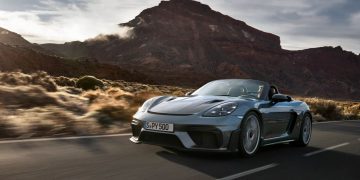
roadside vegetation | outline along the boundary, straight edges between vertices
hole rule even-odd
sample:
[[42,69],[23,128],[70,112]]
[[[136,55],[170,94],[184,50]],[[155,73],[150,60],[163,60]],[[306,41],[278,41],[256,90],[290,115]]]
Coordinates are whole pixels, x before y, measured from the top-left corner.
[[[0,72],[0,138],[22,138],[77,135],[102,134],[117,133],[129,131],[129,124],[133,115],[141,104],[147,99],[154,96],[165,95],[182,96],[191,89],[170,86],[156,85],[150,85],[132,82],[118,81],[111,81],[90,76],[80,77],[81,78],[55,77],[51,76],[44,72],[38,72],[30,74],[26,74],[21,72]],[[314,119],[318,121],[348,119],[360,119],[360,103],[328,100],[316,98],[302,98],[295,98],[305,101],[309,104],[314,115]]]
[[147,99],[153,96],[162,95],[181,95],[185,94],[187,90],[180,87],[148,85],[130,82],[102,80],[89,76],[79,78],[53,77],[44,72],[38,72],[31,74],[26,74],[19,72],[0,73],[0,138],[22,138],[37,137],[58,136],[79,135],[100,134],[117,133],[127,131],[133,114],[137,111],[138,107]]
[[309,98],[299,97],[295,99],[304,101],[309,105],[315,121],[339,120],[349,120],[360,119],[360,102],[342,101],[338,101],[326,99],[318,98]]

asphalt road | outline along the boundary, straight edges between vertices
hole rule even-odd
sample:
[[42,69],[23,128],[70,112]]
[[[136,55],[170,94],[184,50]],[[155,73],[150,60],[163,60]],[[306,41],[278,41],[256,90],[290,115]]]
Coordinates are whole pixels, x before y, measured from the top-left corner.
[[45,139],[40,139],[21,141],[0,141],[0,179],[198,179],[232,179],[236,178],[247,179],[337,179],[360,179],[360,121],[351,121],[347,122],[338,122],[314,124],[313,135],[310,145],[304,148],[295,147],[285,144],[263,147],[254,158],[242,158],[233,154],[195,153],[174,152],[160,147],[149,145],[138,145],[130,143],[128,134],[109,136],[85,137],[81,138]]

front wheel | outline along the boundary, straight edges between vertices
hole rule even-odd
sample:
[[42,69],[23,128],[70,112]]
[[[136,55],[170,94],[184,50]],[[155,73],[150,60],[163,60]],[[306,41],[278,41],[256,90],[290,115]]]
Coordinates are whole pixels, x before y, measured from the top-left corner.
[[309,114],[305,114],[303,118],[303,121],[300,129],[300,133],[297,141],[294,142],[295,145],[302,146],[307,146],[309,143],[311,138],[312,130],[312,123],[311,116]]
[[259,147],[261,133],[261,129],[259,121],[259,118],[257,114],[253,112],[251,112],[245,116],[241,125],[240,131],[241,129],[241,131],[239,139],[239,143],[238,148],[241,155],[247,157],[253,156],[255,154]]

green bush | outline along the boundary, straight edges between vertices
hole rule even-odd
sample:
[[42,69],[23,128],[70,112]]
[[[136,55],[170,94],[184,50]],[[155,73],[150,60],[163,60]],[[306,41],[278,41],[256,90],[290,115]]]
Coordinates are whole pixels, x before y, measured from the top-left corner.
[[93,76],[84,76],[80,78],[79,78],[76,83],[76,87],[80,88],[84,90],[91,90],[89,89],[95,90],[97,88],[102,88],[104,87],[104,83],[100,80]]

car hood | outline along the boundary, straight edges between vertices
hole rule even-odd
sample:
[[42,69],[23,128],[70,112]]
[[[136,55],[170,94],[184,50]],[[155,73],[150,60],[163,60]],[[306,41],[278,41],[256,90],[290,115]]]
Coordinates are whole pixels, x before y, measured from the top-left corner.
[[203,112],[219,104],[225,103],[226,102],[230,102],[239,101],[239,99],[237,98],[213,96],[190,96],[188,97],[170,97],[165,99],[157,104],[154,105],[148,109],[148,112],[153,113],[163,114],[178,115],[189,115],[198,113]]

